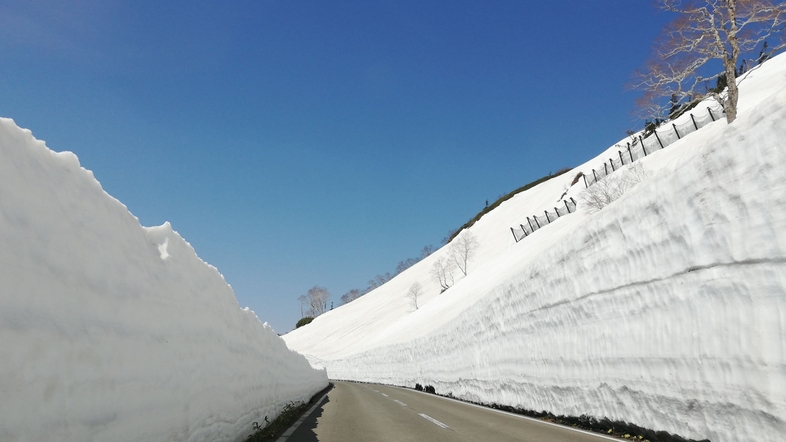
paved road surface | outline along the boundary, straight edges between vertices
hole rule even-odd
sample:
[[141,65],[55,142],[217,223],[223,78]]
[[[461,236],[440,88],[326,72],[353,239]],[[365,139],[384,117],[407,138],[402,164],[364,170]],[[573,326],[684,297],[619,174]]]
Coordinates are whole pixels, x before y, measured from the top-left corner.
[[349,442],[422,441],[447,442],[476,441],[500,442],[515,441],[550,442],[600,442],[617,440],[598,435],[586,433],[547,423],[410,390],[376,385],[335,382],[335,386],[317,408],[310,414],[286,442]]

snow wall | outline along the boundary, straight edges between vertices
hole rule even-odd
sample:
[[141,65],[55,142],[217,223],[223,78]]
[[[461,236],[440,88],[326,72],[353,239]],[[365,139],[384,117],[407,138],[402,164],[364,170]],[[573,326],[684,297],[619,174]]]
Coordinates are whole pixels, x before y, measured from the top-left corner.
[[6,442],[56,440],[61,441],[236,441],[251,434],[252,422],[277,415],[288,401],[306,400],[328,384],[325,371],[312,369],[303,356],[291,351],[267,324],[262,324],[252,311],[240,309],[232,291],[219,272],[199,259],[191,246],[168,225],[144,229],[124,205],[104,192],[90,172],[80,167],[77,157],[69,152],[55,153],[8,119],[0,119],[0,382],[0,440]]
[[[415,281],[427,286],[431,262],[428,258],[379,289],[285,336],[288,345],[305,353],[313,365],[326,367],[331,378],[411,386],[417,383],[434,385],[437,392],[483,403],[496,403],[557,414],[605,417],[712,442],[786,440],[786,98],[784,56],[780,56],[780,70],[768,77],[762,69],[758,88],[781,88],[742,113],[732,125],[717,122],[640,161],[652,175],[598,213],[585,208],[557,220],[514,245],[507,227],[494,213],[519,205],[536,214],[538,188],[549,190],[552,206],[559,196],[548,182],[513,198],[482,218],[472,229],[481,242],[476,268],[443,294],[422,299],[420,309],[405,311],[407,287]],[[483,249],[488,243],[507,234],[509,245],[495,256]],[[600,163],[611,156],[605,153],[593,161]],[[560,180],[570,183],[576,170]]]

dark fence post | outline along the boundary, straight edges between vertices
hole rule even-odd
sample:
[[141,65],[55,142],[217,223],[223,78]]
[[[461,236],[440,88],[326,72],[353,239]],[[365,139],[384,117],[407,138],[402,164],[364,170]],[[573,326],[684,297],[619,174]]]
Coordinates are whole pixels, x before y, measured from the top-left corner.
[[676,124],[673,123],[672,125],[675,132],[678,137],[678,139],[681,139],[680,135],[676,127]]
[[695,129],[697,130],[699,129],[696,122],[694,117],[692,113],[691,112],[690,116],[694,125]]
[[715,121],[715,118],[712,112],[710,107],[707,107],[708,112],[713,122]]
[[630,144],[628,144],[628,151],[631,161],[631,163],[635,161],[634,160],[632,156],[631,147],[630,149]]
[[511,227],[510,229],[512,234],[513,234],[515,242],[517,243],[519,241],[517,237],[516,236],[514,229]]
[[613,163],[613,159],[611,157],[609,161],[609,162],[613,172],[614,171],[615,171]]
[[544,212],[547,219],[547,223],[550,223],[551,221],[548,215],[548,213],[545,209]]
[[624,161],[622,151],[618,151],[619,157],[620,157],[621,165],[624,165]]
[[[654,133],[658,142],[662,150],[664,147],[664,146],[661,140],[658,135],[657,131],[654,131]],[[645,151],[645,155],[646,157],[646,153]]]
[[536,224],[538,227],[539,228],[541,227],[539,221],[537,220],[537,216],[534,216],[533,214],[534,221],[535,219]]
[[577,205],[573,197],[570,198],[572,202],[574,205],[575,206]]
[[598,179],[595,173],[595,169],[592,169],[594,180],[595,183],[596,181],[597,183]]
[[607,177],[609,175],[608,172],[607,164],[604,161],[604,173]]
[[534,232],[536,230],[532,224],[530,219],[528,218],[530,217],[527,217],[528,225],[529,223],[532,232]]
[[[641,144],[643,152],[644,150],[644,155],[647,156],[647,154],[644,143],[643,144],[643,140],[640,135],[639,138]],[[655,131],[653,131],[656,135],[657,137],[657,132]]]
[[525,237],[528,236],[527,232],[523,225],[524,224],[520,224],[520,226],[523,232]]
[[588,188],[587,180],[586,179],[586,175],[582,173],[582,176],[584,180],[585,186],[585,188]]
[[571,214],[570,208],[566,200],[563,200],[564,203],[569,214],[570,212]]
[[558,218],[560,217],[559,210],[558,211],[557,207],[554,207],[556,213]]

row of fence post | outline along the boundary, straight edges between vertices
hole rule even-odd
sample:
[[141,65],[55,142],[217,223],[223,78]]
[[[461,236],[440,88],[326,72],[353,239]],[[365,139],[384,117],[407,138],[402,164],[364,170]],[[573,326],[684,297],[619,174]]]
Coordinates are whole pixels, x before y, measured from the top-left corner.
[[[551,218],[548,211],[544,210],[546,220],[545,224],[541,224],[537,216],[527,217],[527,221],[529,228],[529,234],[526,227],[522,224],[519,225],[524,236],[518,237],[514,228],[512,226],[510,229],[515,241],[517,242],[542,227],[552,222],[561,216],[560,211],[557,207],[554,207],[555,217]],[[562,201],[568,214],[575,212],[577,204],[572,196],[569,203],[567,199]],[[572,204],[572,210],[570,209]]]
[[[599,177],[595,169],[592,169],[593,176],[593,180],[591,183],[587,181],[585,174],[584,177],[585,188],[587,188],[604,177],[609,175],[607,164],[604,162],[603,176]],[[638,134],[637,140],[645,157],[651,152],[648,153],[644,142],[645,138]],[[629,141],[627,144],[627,153],[631,163],[637,161],[635,160],[631,149],[636,145],[635,140],[633,146]],[[660,137],[657,130],[653,130],[653,134],[662,150],[667,146]],[[679,141],[686,133],[681,135],[675,123],[672,123],[672,127]],[[696,131],[700,129],[692,112],[690,114],[691,120]],[[707,111],[712,121],[716,121],[716,119],[711,108],[712,107],[706,107]],[[618,151],[621,165],[624,165],[623,151]],[[613,173],[615,170],[613,160],[609,159],[608,165],[610,165]]]
[[[527,221],[529,228],[529,233],[523,224],[519,225],[524,236],[518,237],[514,228],[509,227],[516,243],[543,226],[534,214],[531,219],[527,216]],[[596,183],[599,179],[595,169],[592,169],[592,177],[593,181],[589,184],[586,174],[581,173],[586,188]],[[635,139],[633,146],[629,141],[627,144],[627,156],[630,160],[630,164],[636,161],[631,150],[635,145]],[[644,141],[641,135],[639,135],[638,140],[645,158],[648,154]],[[660,137],[656,128],[653,133],[662,150],[666,147]],[[672,123],[672,127],[679,141],[686,134],[680,135],[676,123]],[[689,113],[690,117],[694,127],[695,131],[700,130],[693,113]],[[620,167],[625,165],[623,151],[618,151],[620,162]],[[707,111],[712,121],[717,121],[711,108],[707,107]],[[616,171],[614,164],[613,158],[609,158],[608,164],[611,168],[612,173]],[[549,216],[549,211],[544,211],[546,221],[545,225],[553,222]],[[603,177],[610,175],[606,162],[604,162]],[[572,213],[571,208],[567,200],[563,200],[568,214]],[[555,220],[561,216],[558,208],[554,206]],[[575,212],[577,204],[571,196],[570,200],[573,205],[573,211]]]

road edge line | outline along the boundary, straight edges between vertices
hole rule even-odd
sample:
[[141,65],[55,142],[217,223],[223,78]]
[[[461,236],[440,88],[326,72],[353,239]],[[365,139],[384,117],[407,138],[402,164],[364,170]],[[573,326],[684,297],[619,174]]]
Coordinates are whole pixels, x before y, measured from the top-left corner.
[[324,393],[322,397],[305,413],[283,433],[275,442],[286,442],[296,430],[300,427],[307,417],[311,415],[315,410],[323,401],[330,392],[330,389],[328,392]]
[[616,442],[618,442],[622,439],[615,438],[599,433],[579,429],[565,425],[545,421],[527,416],[493,408],[456,399],[412,389],[411,388],[389,385],[385,385],[387,386],[439,398],[471,406],[478,408],[496,412],[527,420],[557,427],[570,430],[588,435],[595,436]]

